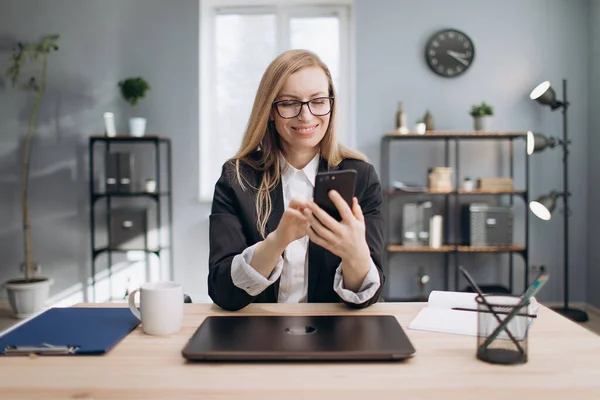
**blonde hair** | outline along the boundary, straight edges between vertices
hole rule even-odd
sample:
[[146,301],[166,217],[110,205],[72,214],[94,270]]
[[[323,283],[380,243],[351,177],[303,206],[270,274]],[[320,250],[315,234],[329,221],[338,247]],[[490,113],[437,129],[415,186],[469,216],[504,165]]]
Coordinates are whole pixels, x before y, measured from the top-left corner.
[[[278,184],[281,178],[280,167],[280,155],[282,150],[279,137],[274,124],[269,122],[269,116],[272,109],[272,104],[290,75],[303,68],[316,66],[321,68],[327,76],[329,88],[329,96],[335,97],[335,91],[331,74],[328,68],[316,54],[306,50],[290,50],[281,54],[272,61],[263,75],[258,88],[246,130],[239,151],[231,160],[235,165],[237,179],[241,187],[245,190],[248,183],[240,171],[240,163],[244,162],[255,170],[262,171],[263,175],[258,188],[252,187],[257,193],[256,203],[257,221],[257,228],[262,237],[265,237],[267,222],[272,210],[270,193]],[[336,106],[334,100],[331,112],[329,124],[325,134],[319,145],[321,157],[327,160],[330,168],[338,165],[345,158],[365,160],[363,155],[347,148],[337,142],[335,126]],[[249,156],[258,150],[262,151],[259,161]]]

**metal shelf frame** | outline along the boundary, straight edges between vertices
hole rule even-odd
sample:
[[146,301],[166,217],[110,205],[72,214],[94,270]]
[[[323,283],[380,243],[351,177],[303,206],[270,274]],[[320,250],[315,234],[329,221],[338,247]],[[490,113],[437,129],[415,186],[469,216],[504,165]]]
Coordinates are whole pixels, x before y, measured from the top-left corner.
[[[122,253],[132,251],[143,251],[146,255],[147,268],[149,263],[148,256],[153,253],[159,258],[161,271],[163,267],[163,250],[168,250],[169,268],[169,279],[173,280],[173,212],[172,189],[172,158],[171,141],[168,137],[147,135],[143,137],[121,136],[112,137],[102,136],[90,136],[88,145],[89,157],[89,168],[90,236],[91,258],[91,279],[93,302],[96,302],[96,280],[97,274],[96,261],[97,257],[103,254],[107,255],[107,267],[109,284],[112,284],[112,273],[113,253]],[[105,193],[96,191],[94,183],[96,174],[95,165],[95,150],[98,145],[104,145],[103,155],[110,153],[113,144],[124,144],[136,146],[143,145],[151,145],[154,150],[154,158],[156,182],[156,192]],[[112,202],[113,198],[150,198],[156,203],[156,226],[157,230],[163,229],[162,202],[166,200],[167,204],[167,221],[169,244],[161,244],[161,235],[157,234],[158,242],[157,247],[150,249],[146,238],[144,248],[132,250],[128,249],[110,248],[111,238],[110,224],[112,213]],[[96,203],[101,199],[105,200],[105,215],[107,231],[107,246],[96,248],[96,209],[102,207]],[[161,166],[162,162],[166,162],[166,183],[161,180]],[[162,146],[166,151],[166,160],[162,160],[161,153]]]
[[[529,281],[529,215],[527,206],[529,202],[529,157],[524,150],[524,168],[525,188],[508,191],[475,190],[471,192],[466,192],[460,188],[460,143],[467,140],[508,141],[509,145],[509,176],[514,179],[515,175],[515,141],[527,139],[527,132],[492,132],[470,131],[431,131],[424,134],[411,133],[403,135],[393,132],[388,133],[383,136],[380,143],[381,169],[381,178],[383,193],[383,213],[385,221],[389,221],[389,204],[390,198],[401,196],[425,195],[443,197],[443,215],[446,222],[451,212],[455,213],[454,233],[456,238],[460,237],[460,216],[459,197],[469,195],[487,195],[508,196],[510,206],[514,205],[514,197],[521,198],[525,205],[524,220],[524,246],[518,245],[502,247],[473,247],[449,243],[450,233],[450,224],[444,223],[443,241],[444,245],[440,248],[434,249],[424,246],[405,246],[395,243],[390,243],[390,229],[387,223],[384,232],[385,250],[384,248],[383,267],[384,273],[389,277],[390,267],[390,255],[401,253],[414,253],[439,254],[443,256],[444,274],[444,290],[450,290],[450,257],[454,258],[454,289],[459,292],[459,255],[467,253],[509,253],[509,267],[508,290],[513,294],[514,284],[514,254],[520,255],[524,262],[524,283],[527,288]],[[444,141],[444,166],[448,167],[452,166],[454,170],[454,184],[455,190],[444,192],[426,190],[418,191],[402,191],[390,187],[390,165],[392,142],[399,141],[432,141]],[[454,143],[454,165],[450,165],[450,142]],[[383,293],[384,299],[392,299],[388,284]],[[454,198],[455,210],[450,210],[450,198]]]

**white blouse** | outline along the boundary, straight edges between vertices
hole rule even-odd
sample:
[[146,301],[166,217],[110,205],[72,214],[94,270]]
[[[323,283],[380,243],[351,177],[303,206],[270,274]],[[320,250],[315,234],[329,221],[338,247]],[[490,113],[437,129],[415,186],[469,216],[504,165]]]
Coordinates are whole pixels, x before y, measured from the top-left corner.
[[[242,289],[252,296],[256,296],[280,278],[278,298],[278,302],[307,302],[308,274],[308,251],[309,239],[307,235],[290,243],[285,249],[284,256],[280,258],[268,279],[256,271],[250,264],[254,251],[259,242],[247,248],[240,254],[236,255],[232,261],[231,272],[233,284]],[[312,196],[319,163],[318,153],[302,170],[298,170],[286,162],[281,163],[282,167],[282,183],[284,202],[284,207],[287,208],[292,198],[305,201],[309,200]],[[356,304],[360,304],[371,298],[380,286],[380,278],[374,262],[370,258],[370,269],[357,293],[345,288],[343,284],[341,263],[337,268],[333,285],[334,291],[339,294],[342,299]]]

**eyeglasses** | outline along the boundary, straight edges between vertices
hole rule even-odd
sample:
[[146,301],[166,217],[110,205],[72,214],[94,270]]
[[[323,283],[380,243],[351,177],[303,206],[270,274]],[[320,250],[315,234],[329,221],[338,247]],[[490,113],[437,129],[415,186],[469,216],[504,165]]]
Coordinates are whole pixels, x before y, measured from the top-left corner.
[[278,114],[285,119],[296,118],[301,112],[302,108],[305,103],[313,116],[323,116],[329,114],[331,111],[334,99],[333,97],[320,97],[304,102],[297,100],[282,100],[273,102],[273,106],[277,109]]

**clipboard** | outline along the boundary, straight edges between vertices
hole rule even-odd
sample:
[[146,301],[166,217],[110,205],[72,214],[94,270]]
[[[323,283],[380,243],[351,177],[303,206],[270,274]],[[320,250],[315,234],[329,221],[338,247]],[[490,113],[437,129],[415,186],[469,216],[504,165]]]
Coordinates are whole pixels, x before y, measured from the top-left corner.
[[71,307],[67,308],[51,308],[0,336],[0,355],[8,356],[37,354],[38,355],[101,355],[106,353],[133,330],[137,327],[140,322],[128,308],[104,308]]

